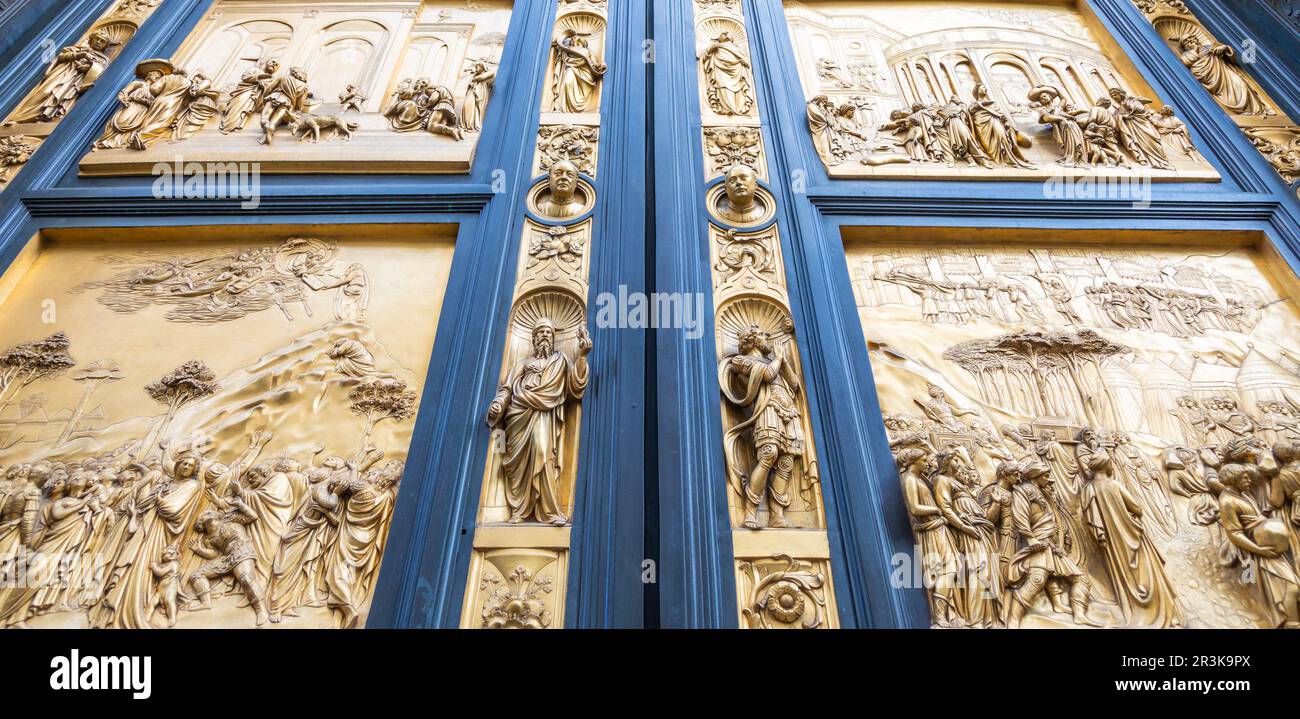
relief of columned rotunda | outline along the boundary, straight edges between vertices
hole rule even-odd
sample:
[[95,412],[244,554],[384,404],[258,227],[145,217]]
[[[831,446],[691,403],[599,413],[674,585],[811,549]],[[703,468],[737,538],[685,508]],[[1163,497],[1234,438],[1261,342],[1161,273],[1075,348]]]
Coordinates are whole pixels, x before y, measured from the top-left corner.
[[1034,179],[1057,175],[1142,176],[1155,180],[1218,180],[1218,175],[1200,154],[1176,108],[1161,101],[1096,21],[1073,3],[965,3],[864,1],[860,2],[787,2],[786,13],[807,104],[807,122],[816,148],[832,178],[895,178]]

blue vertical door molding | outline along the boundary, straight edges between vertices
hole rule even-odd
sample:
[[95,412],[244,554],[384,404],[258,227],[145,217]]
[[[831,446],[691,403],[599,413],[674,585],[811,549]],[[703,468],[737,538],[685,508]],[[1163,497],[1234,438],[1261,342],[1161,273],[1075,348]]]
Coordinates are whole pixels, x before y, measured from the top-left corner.
[[646,338],[645,328],[594,325],[601,300],[647,293],[645,259],[646,80],[649,64],[645,61],[646,9],[641,3],[610,2],[603,60],[608,68],[603,80],[599,146],[587,316],[594,346],[590,359],[591,382],[583,399],[575,505],[571,538],[565,626],[572,628],[638,628],[644,623],[642,571],[645,512],[644,495]]
[[804,369],[804,383],[820,455],[835,595],[842,627],[921,627],[929,625],[925,594],[891,585],[897,555],[906,555],[909,568],[914,544],[880,417],[880,410],[869,372],[854,381],[852,356],[865,353],[865,344],[845,329],[855,324],[862,333],[853,302],[844,303],[826,278],[847,274],[837,232],[824,232],[815,210],[801,191],[815,176],[820,182],[826,174],[812,147],[804,119],[803,96],[780,0],[746,0],[757,95],[762,106],[771,189],[777,198],[790,297]]
[[718,386],[710,261],[707,232],[709,220],[704,201],[704,174],[692,0],[671,0],[653,5],[653,86],[655,111],[653,125],[655,291],[706,297],[700,337],[690,339],[682,328],[656,328],[654,367],[657,386],[657,425],[660,517],[658,578],[661,627],[668,628],[735,628],[738,624],[735,571],[726,490],[720,391]]
[[[459,242],[430,368],[447,363],[440,386],[426,385],[425,398],[436,405],[421,409],[421,420],[428,420],[427,434],[418,433],[410,456],[421,458],[425,484],[409,497],[400,496],[367,626],[371,628],[458,628],[471,558],[475,522],[491,434],[482,418],[497,386],[507,333],[524,215],[524,195],[531,183],[531,169],[555,7],[551,0],[516,0],[503,56],[472,175],[475,180],[493,183],[493,199],[477,222],[468,246]],[[415,183],[427,188],[434,180],[424,176]]]

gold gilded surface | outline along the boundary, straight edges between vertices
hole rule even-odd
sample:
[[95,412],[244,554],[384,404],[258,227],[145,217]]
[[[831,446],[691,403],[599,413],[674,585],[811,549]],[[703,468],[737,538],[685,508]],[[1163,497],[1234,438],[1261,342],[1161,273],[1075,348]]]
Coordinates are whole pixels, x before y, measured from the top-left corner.
[[0,592],[0,623],[8,627],[349,627],[363,625],[380,564],[450,267],[455,230],[447,227],[256,227],[66,230],[35,239],[4,280],[0,405],[0,554],[7,583]]
[[160,4],[162,0],[120,0],[111,4],[108,9],[77,42],[61,48],[45,61],[50,62],[36,85],[0,124],[0,192],[84,93],[90,89],[142,24]]
[[829,571],[827,531],[820,477],[794,323],[790,310],[777,214],[777,197],[761,183],[769,178],[743,5],[737,0],[695,0],[695,26],[706,187],[703,198],[712,219],[707,233],[711,266],[728,501],[736,572],[739,627],[756,629],[836,627],[839,623]]
[[1218,175],[1197,151],[1175,109],[1162,103],[1087,9],[1069,2],[905,2],[868,0],[803,2],[790,1],[784,6],[807,105],[807,121],[818,151],[832,178],[1031,179],[1058,176],[1148,177],[1153,180],[1218,180]]
[[1189,72],[1215,101],[1240,127],[1250,141],[1288,184],[1295,183],[1300,174],[1300,130],[1247,72],[1236,50],[1218,40],[1199,20],[1181,0],[1133,0],[1137,6]]
[[187,162],[258,162],[262,172],[468,172],[495,84],[513,4],[508,0],[478,0],[471,4],[442,0],[398,0],[382,3],[336,0],[318,3],[223,0],[215,4],[171,59],[154,58],[138,64],[135,78],[119,91],[117,108],[79,167],[83,176],[149,174],[156,162],[173,162],[179,152]]
[[771,556],[738,561],[736,565],[738,594],[740,598],[740,627],[754,629],[838,629],[838,613],[830,587],[830,565],[827,559],[800,559],[784,554],[776,554]]
[[558,6],[543,93],[543,105],[533,162],[535,177],[523,200],[530,214],[524,219],[505,350],[498,388],[484,416],[491,438],[476,519],[474,547],[461,616],[462,628],[537,629],[562,628],[570,533],[574,518],[582,400],[592,379],[587,359],[594,346],[587,327],[590,259],[597,191],[588,178],[596,176],[601,120],[601,89],[605,72],[606,3],[601,0],[566,0]]
[[912,577],[926,585],[937,626],[1296,627],[1300,586],[1295,559],[1300,531],[1294,512],[1300,428],[1300,352],[1295,339],[1294,279],[1271,253],[1260,253],[1235,236],[1217,245],[1144,243],[1093,245],[1042,240],[1011,243],[976,238],[959,241],[938,233],[928,244],[847,239],[847,261],[889,437],[917,541]]

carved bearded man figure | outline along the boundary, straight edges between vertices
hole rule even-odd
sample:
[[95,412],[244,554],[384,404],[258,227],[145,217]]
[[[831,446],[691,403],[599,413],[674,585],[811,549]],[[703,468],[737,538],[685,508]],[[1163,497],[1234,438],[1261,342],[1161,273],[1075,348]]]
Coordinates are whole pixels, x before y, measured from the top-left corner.
[[568,524],[568,518],[562,513],[558,487],[562,469],[562,449],[566,403],[582,399],[588,382],[588,367],[586,359],[593,345],[585,327],[579,328],[577,360],[573,361],[555,348],[555,329],[551,320],[541,319],[532,331],[533,353],[514,367],[489,407],[486,420],[489,427],[504,429],[506,450],[501,464],[506,497],[510,510],[509,523],[518,523],[534,518],[540,522],[561,526]]
[[[769,526],[779,528],[792,526],[784,513],[790,502],[789,487],[795,460],[805,452],[801,413],[796,397],[801,388],[793,367],[782,354],[775,351],[766,334],[754,324],[739,339],[739,351],[722,358],[719,369],[722,391],[727,400],[736,406],[751,408],[750,417],[728,429],[724,438],[729,475],[733,488],[745,502],[745,517],[741,525],[749,529],[759,529],[757,514],[760,504],[766,501],[770,512]],[[748,477],[744,476],[740,459],[740,440],[747,437],[752,441],[754,455]]]

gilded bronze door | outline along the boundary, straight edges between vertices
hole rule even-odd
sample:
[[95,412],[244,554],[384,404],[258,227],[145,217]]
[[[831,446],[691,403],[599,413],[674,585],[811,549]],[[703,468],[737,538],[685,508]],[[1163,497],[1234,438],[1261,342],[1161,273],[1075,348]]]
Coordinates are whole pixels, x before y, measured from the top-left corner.
[[0,627],[820,628],[917,627],[1275,627],[1300,623],[1296,474],[1300,453],[1300,346],[1296,345],[1297,129],[1295,41],[1275,3],[1154,0],[963,2],[884,0],[331,0],[314,5],[268,0],[74,0],[51,8],[4,8],[0,82]]

